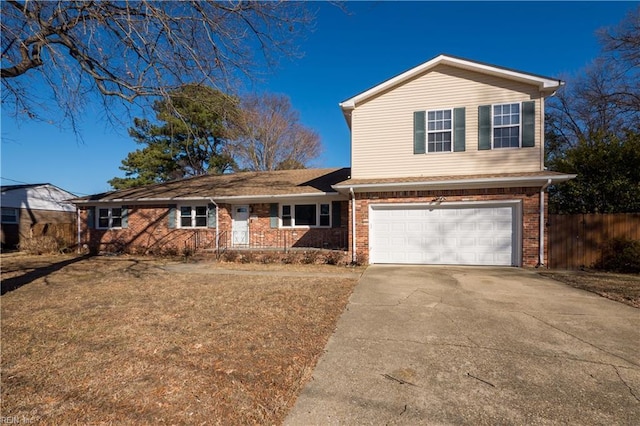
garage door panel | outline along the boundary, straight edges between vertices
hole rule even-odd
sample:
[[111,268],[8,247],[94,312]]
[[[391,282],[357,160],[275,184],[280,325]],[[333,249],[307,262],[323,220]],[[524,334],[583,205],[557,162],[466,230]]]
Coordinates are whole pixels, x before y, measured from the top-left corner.
[[468,206],[439,208],[423,206],[408,206],[383,206],[378,208],[372,206],[370,221],[370,254],[372,263],[458,264],[479,265],[514,265],[514,206],[494,206],[472,207]]

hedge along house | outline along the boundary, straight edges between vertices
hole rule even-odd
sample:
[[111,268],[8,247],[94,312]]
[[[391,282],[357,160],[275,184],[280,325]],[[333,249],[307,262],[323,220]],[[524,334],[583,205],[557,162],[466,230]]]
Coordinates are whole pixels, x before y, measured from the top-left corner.
[[360,262],[375,263],[447,264],[525,266],[544,265],[546,254],[546,238],[545,227],[547,186],[576,176],[546,171],[544,164],[544,101],[565,83],[556,79],[446,55],[440,55],[344,101],[340,105],[351,132],[351,178],[334,186],[341,193],[351,195],[350,226],[353,256]]
[[264,172],[248,172],[219,175],[206,175],[137,188],[116,191],[74,199],[79,211],[78,237],[81,244],[94,251],[143,253],[147,254],[179,252],[183,250],[264,249],[315,248],[346,250],[348,246],[347,233],[348,196],[337,192],[332,185],[349,178],[349,168],[335,169],[310,169]]

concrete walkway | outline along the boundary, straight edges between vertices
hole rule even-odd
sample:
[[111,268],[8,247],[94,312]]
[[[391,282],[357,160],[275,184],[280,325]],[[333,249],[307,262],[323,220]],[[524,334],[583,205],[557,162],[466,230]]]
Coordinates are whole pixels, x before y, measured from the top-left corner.
[[373,266],[366,269],[313,374],[286,420],[286,425],[367,424],[617,424],[640,425],[640,310],[541,277],[534,272],[515,268]]

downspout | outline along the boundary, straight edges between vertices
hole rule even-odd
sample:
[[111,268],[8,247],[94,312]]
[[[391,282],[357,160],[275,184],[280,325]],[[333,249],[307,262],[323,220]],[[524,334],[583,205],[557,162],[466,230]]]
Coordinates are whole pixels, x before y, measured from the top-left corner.
[[348,188],[351,195],[352,219],[351,221],[352,225],[352,264],[357,264],[356,247],[356,203],[355,194],[353,188]]
[[539,261],[536,268],[540,267],[544,265],[544,235],[545,221],[544,216],[545,206],[544,199],[545,195],[545,191],[552,182],[552,179],[548,179],[546,183],[541,187],[540,194],[540,210],[539,233]]
[[218,216],[219,212],[219,208],[216,202],[211,198],[209,198],[209,200],[215,207],[216,227],[215,245],[216,255],[216,257],[218,252],[219,246],[219,220]]
[[76,206],[77,226],[77,253],[80,254],[81,252],[81,222],[80,209]]

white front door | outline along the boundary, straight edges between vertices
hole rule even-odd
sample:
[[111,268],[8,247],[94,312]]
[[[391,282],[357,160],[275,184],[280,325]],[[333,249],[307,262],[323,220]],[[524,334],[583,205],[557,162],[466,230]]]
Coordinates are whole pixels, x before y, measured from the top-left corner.
[[232,245],[235,246],[249,245],[249,205],[237,205],[233,207],[232,224]]

